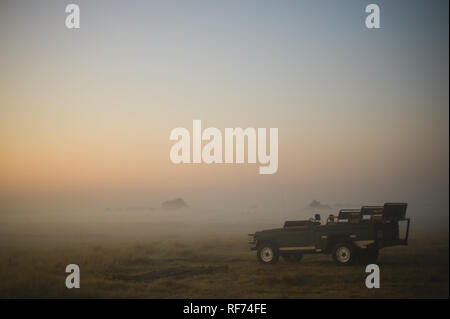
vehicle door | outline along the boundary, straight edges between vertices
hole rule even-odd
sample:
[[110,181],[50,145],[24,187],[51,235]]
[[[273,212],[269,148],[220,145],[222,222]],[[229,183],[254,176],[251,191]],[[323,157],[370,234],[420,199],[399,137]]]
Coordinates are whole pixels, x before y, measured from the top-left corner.
[[285,228],[280,239],[279,243],[280,247],[295,247],[310,248],[314,247],[314,231],[315,225],[307,225],[305,226],[299,226],[295,227]]

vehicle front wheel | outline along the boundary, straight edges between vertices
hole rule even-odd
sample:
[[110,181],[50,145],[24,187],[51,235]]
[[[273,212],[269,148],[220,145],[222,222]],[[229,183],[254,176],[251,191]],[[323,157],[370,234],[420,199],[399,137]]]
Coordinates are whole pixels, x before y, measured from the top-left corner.
[[340,266],[349,265],[353,264],[355,260],[355,250],[353,246],[351,244],[347,243],[338,243],[333,247],[332,252],[332,257],[336,264]]
[[272,244],[262,244],[262,245],[258,247],[257,253],[257,257],[258,261],[262,264],[275,264],[278,262],[279,254],[278,249]]

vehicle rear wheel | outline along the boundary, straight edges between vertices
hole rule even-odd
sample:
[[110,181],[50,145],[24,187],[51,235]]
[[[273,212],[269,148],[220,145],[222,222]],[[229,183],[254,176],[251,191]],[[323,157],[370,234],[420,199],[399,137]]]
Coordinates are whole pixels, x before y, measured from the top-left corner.
[[361,252],[361,260],[365,263],[371,264],[376,262],[379,255],[379,249],[377,248],[367,248]]
[[263,244],[258,247],[257,253],[257,257],[258,261],[262,264],[275,264],[278,262],[279,254],[278,250],[276,246],[272,244]]
[[286,262],[300,262],[302,260],[303,256],[303,254],[287,254],[283,255],[283,257]]
[[350,265],[354,263],[355,259],[355,251],[354,246],[348,243],[338,243],[333,247],[332,251],[332,255],[333,259],[337,265],[341,266],[346,265]]

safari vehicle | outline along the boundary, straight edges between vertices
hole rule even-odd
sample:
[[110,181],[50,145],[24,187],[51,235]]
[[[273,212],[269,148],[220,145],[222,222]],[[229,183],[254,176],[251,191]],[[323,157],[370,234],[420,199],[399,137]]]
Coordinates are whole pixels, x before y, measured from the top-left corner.
[[[320,215],[316,214],[314,218],[308,220],[292,221],[286,221],[283,228],[259,231],[253,234],[249,234],[250,238],[251,250],[256,250],[259,262],[263,264],[276,264],[280,256],[289,261],[300,261],[304,254],[321,253],[330,254],[337,265],[349,265],[358,260],[372,263],[376,261],[381,248],[399,245],[408,245],[410,218],[405,218],[407,203],[385,203],[384,206],[364,206],[360,209],[342,209],[337,216],[331,215],[326,219],[326,224],[322,225]],[[400,238],[400,227],[401,223],[405,228],[404,238]]]

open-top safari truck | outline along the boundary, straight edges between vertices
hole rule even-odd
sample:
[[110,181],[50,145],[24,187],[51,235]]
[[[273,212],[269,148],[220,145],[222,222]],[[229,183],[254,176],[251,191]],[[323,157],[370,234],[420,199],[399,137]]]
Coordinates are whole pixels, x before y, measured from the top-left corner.
[[[259,231],[253,234],[249,234],[250,238],[251,250],[256,250],[259,262],[265,264],[276,264],[280,255],[290,261],[300,261],[304,254],[319,253],[331,254],[336,264],[341,265],[348,265],[354,263],[357,259],[372,263],[376,261],[380,248],[408,244],[410,218],[405,218],[407,203],[385,203],[384,206],[364,206],[360,209],[341,209],[338,216],[330,215],[327,220],[325,225],[321,225],[319,213],[309,220],[291,221],[286,221],[283,228]],[[400,225],[403,221],[406,225],[404,237],[400,239]]]

